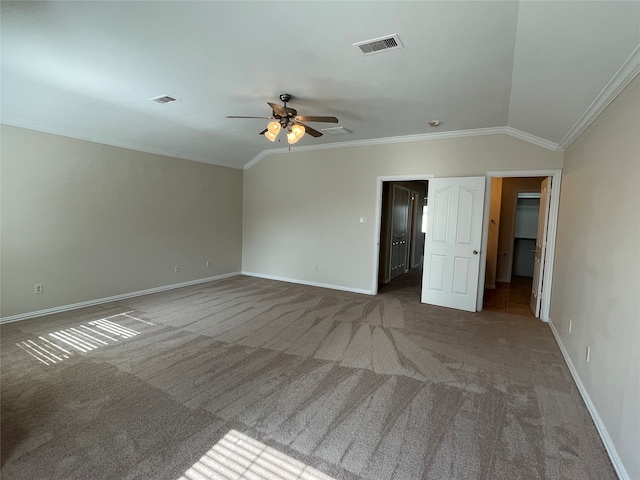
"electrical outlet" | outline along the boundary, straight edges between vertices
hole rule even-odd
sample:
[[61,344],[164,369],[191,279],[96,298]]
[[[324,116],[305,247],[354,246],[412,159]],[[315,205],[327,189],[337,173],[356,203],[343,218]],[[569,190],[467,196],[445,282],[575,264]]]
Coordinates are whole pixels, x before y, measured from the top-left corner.
[[175,267],[175,271],[176,273],[180,271],[180,266],[176,265]]
[[590,348],[588,345],[586,348],[586,362],[588,363],[590,360]]
[[207,260],[206,263],[206,267],[211,267],[211,260]]
[[42,294],[43,292],[43,285],[41,284],[34,284],[34,294]]
[[571,333],[572,331],[572,320],[569,320],[568,327],[568,333]]

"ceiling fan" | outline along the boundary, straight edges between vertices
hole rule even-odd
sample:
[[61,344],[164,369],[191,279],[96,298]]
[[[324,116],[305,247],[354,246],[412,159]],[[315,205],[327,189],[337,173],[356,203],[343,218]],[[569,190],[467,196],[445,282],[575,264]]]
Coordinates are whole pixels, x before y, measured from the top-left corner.
[[319,122],[338,123],[338,118],[331,116],[300,116],[294,108],[287,107],[287,103],[292,99],[292,95],[285,93],[278,98],[283,102],[283,106],[273,103],[267,102],[272,110],[272,116],[268,117],[236,116],[226,116],[226,118],[255,118],[272,120],[264,130],[258,133],[273,142],[282,128],[287,130],[287,140],[290,145],[296,143],[305,133],[309,133],[312,137],[319,137],[324,134],[304,124],[303,122]]

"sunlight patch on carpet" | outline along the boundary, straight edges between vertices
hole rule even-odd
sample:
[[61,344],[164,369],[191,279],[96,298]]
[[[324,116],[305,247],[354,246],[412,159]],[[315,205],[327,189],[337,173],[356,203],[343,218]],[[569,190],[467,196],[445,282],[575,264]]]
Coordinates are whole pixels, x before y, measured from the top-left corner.
[[334,479],[311,467],[235,430],[230,430],[227,434],[177,480],[334,480]]
[[142,332],[122,324],[133,320],[146,324],[153,325],[153,323],[139,319],[127,312],[88,322],[86,325],[82,324],[50,333],[46,336],[39,336],[35,339],[31,339],[16,343],[17,346],[43,364],[48,365],[60,363],[78,353],[86,353],[119,341],[140,335]]

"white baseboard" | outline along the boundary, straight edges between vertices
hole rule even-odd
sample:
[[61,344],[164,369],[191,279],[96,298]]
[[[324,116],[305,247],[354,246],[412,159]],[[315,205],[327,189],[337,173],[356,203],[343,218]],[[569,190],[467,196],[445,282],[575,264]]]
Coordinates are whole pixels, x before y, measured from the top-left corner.
[[591,399],[578,374],[567,351],[566,350],[556,329],[550,318],[549,325],[566,363],[581,395],[594,422],[607,452],[617,474],[620,480],[631,480],[619,456],[611,438]]
[[8,323],[61,312],[68,311],[90,306],[146,295],[208,282],[240,275],[240,272],[231,272],[233,273],[224,274],[180,283],[162,286],[144,290],[122,294],[114,296],[91,300],[74,304],[62,306],[0,318],[0,324]]
[[241,271],[242,275],[279,281],[290,283],[299,284],[317,287],[349,292],[369,295],[373,295],[372,290],[357,289],[338,285],[313,282],[296,279],[282,277],[262,274],[253,272]]

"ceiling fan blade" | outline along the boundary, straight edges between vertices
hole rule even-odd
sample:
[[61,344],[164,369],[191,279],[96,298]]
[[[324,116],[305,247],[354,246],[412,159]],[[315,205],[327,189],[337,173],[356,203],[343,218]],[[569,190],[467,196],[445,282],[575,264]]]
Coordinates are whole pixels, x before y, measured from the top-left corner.
[[259,132],[259,135],[264,135],[268,130],[268,128],[265,128],[263,131]]
[[336,117],[328,116],[298,116],[297,115],[296,120],[303,122],[321,122],[334,123],[338,123],[339,121]]
[[314,137],[321,137],[323,134],[320,132],[300,122],[297,123],[299,123],[305,127],[305,133],[307,133]]
[[277,104],[269,102],[267,102],[268,104],[272,109],[274,113],[275,114],[283,117],[287,117],[287,111],[281,106]]
[[248,119],[274,119],[274,117],[270,117],[246,116],[227,116],[224,118],[229,118]]

